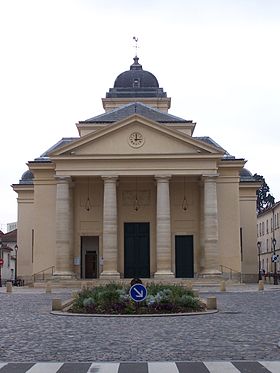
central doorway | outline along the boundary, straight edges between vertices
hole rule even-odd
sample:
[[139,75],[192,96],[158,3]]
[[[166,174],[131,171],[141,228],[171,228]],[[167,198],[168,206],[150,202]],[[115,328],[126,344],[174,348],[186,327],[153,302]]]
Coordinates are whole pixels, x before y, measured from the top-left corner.
[[150,278],[150,223],[124,223],[124,278]]

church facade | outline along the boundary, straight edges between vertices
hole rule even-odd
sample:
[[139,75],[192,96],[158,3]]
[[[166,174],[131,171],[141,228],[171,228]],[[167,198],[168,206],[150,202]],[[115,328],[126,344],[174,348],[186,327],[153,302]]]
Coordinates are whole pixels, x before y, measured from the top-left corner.
[[256,250],[256,190],[260,185],[244,167],[246,160],[235,158],[209,137],[193,137],[195,126],[193,121],[180,118],[169,113],[171,100],[160,86],[155,76],[142,68],[137,56],[129,69],[117,77],[114,84],[103,99],[104,114],[76,123],[79,134],[78,138],[63,138],[38,158],[28,162],[29,170],[25,172],[18,184],[13,184],[13,188],[18,195],[18,275],[27,280],[37,273],[52,268],[53,277],[85,279],[95,278],[114,279],[136,277],[162,279],[219,276],[223,273],[242,273],[244,281],[255,281],[258,272]]

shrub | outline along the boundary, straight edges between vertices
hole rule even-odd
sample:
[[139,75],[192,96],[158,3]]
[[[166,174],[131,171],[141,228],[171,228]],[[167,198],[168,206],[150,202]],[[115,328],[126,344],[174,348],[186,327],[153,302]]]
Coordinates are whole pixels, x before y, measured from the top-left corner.
[[197,297],[195,297],[193,291],[178,285],[170,285],[156,284],[152,283],[147,286],[147,296],[145,301],[137,303],[130,299],[128,286],[114,283],[111,283],[106,285],[84,290],[79,293],[76,297],[70,312],[109,314],[145,314],[154,313],[171,313],[195,311],[199,311],[205,308]]

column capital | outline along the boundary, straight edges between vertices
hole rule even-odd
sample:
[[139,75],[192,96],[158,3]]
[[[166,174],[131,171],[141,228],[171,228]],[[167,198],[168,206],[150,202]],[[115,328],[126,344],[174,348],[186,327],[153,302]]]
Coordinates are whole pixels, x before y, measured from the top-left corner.
[[66,183],[70,183],[72,180],[71,176],[55,176],[55,178],[58,184],[59,183],[61,184]]
[[154,177],[157,182],[167,182],[171,179],[172,175],[155,175]]
[[102,175],[101,177],[104,181],[105,182],[110,183],[114,183],[118,180],[119,176],[117,175]]
[[219,175],[220,174],[203,174],[201,177],[204,182],[212,182],[210,181],[214,182],[212,181],[216,182],[217,179]]

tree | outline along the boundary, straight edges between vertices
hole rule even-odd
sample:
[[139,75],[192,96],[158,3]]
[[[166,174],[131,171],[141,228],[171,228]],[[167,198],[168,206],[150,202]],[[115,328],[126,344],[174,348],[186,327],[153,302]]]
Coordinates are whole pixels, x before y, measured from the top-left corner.
[[265,178],[261,175],[255,174],[253,175],[255,179],[255,180],[260,181],[262,184],[260,188],[256,191],[257,196],[256,209],[258,214],[267,209],[273,206],[275,202],[275,198],[269,193],[270,189],[266,182],[265,183]]

